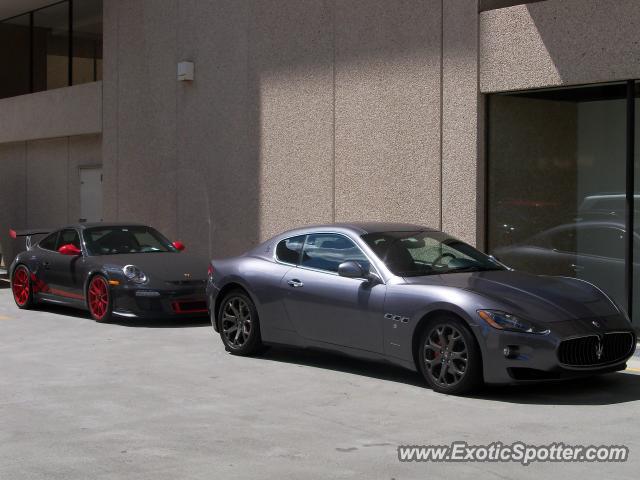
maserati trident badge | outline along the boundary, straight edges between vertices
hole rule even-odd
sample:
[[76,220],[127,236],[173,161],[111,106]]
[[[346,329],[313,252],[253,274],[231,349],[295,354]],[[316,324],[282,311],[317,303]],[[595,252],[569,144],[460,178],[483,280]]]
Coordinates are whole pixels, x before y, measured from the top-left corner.
[[599,328],[601,327],[599,326],[601,326],[599,322],[595,320],[594,320],[591,322],[594,327]]
[[597,360],[600,360],[602,356],[603,352],[603,345],[601,341],[599,339],[595,349],[595,351]]
[[185,278],[190,279],[192,275],[189,273],[185,273],[183,274]]

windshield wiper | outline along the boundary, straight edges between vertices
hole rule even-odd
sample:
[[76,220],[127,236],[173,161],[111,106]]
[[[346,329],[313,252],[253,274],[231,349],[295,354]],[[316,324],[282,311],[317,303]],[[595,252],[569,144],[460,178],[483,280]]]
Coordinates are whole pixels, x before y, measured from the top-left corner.
[[449,273],[458,273],[471,272],[486,271],[499,270],[496,268],[491,268],[479,266],[468,266],[464,267],[451,268],[448,270],[440,273],[444,274]]

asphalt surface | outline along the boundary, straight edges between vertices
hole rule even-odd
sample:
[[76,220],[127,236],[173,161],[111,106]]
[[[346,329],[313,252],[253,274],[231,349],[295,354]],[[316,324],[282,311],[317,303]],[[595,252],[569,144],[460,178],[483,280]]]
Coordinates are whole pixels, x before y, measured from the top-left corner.
[[[220,341],[208,324],[160,322],[97,324],[82,312],[54,307],[22,312],[15,307],[8,288],[0,289],[0,479],[175,479],[364,478],[370,479],[487,478],[638,478],[640,467],[640,360],[633,361],[629,371],[570,383],[486,389],[472,398],[441,396],[424,387],[417,374],[390,366],[321,353],[271,348],[262,358],[236,358],[225,352]],[[473,444],[522,441],[533,444],[623,444],[630,448],[630,459],[624,463],[539,463],[526,466],[514,463],[400,463],[397,458],[397,445],[447,444],[460,439]]]

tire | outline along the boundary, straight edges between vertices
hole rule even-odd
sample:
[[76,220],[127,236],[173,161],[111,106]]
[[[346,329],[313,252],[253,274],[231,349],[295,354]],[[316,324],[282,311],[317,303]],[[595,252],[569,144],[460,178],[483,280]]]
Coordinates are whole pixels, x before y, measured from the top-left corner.
[[[219,334],[227,351],[235,355],[244,356],[249,356],[261,353],[264,349],[261,338],[258,313],[254,303],[248,295],[242,290],[234,290],[225,295],[218,309]],[[241,321],[241,325],[237,324]]]
[[475,337],[464,322],[454,315],[443,315],[428,323],[421,333],[417,355],[419,369],[428,385],[436,392],[455,395],[470,393],[482,384],[482,356]]
[[34,307],[33,289],[31,279],[31,274],[29,270],[26,266],[21,264],[14,269],[11,279],[11,286],[14,300],[17,306],[21,309],[30,309]]
[[99,274],[92,277],[87,288],[86,299],[88,309],[93,319],[97,322],[109,322],[112,318],[112,296],[107,279],[102,275]]

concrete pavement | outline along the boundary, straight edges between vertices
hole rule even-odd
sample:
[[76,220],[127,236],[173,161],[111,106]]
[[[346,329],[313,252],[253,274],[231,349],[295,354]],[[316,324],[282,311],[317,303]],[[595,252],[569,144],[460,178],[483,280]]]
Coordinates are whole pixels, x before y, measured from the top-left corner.
[[[82,312],[49,306],[36,311],[18,311],[7,288],[0,290],[0,479],[145,479],[364,478],[376,479],[479,478],[637,478],[640,467],[640,375],[631,371],[566,384],[487,389],[470,399],[438,395],[423,386],[418,375],[398,368],[320,353],[272,348],[263,358],[237,358],[226,353],[209,325],[160,322],[97,324]],[[521,441],[536,444],[625,444],[632,450],[627,463],[535,464],[526,467],[513,463],[404,464],[397,461],[398,444],[445,444],[460,439],[472,444]],[[640,371],[639,358],[632,365]]]

